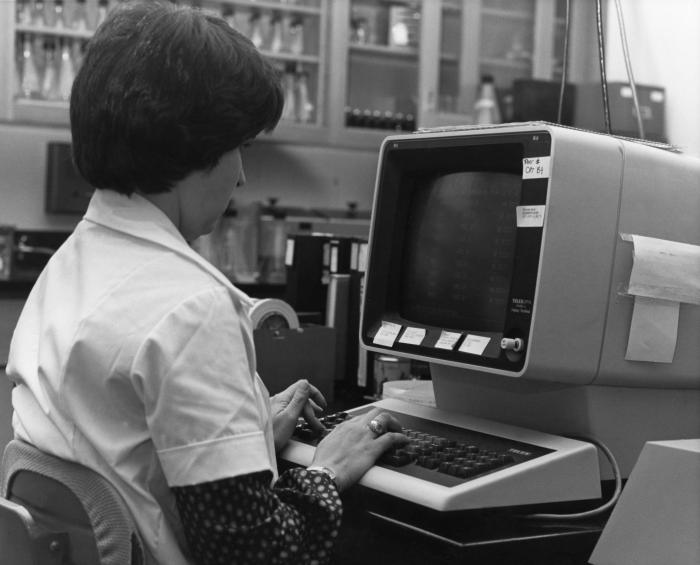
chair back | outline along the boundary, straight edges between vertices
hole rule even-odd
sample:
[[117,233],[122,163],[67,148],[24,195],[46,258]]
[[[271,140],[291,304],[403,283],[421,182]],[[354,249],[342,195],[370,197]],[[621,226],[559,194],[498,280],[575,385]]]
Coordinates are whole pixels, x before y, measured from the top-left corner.
[[[33,556],[34,561],[7,560],[13,564],[42,565],[46,564],[77,565],[145,565],[143,546],[131,515],[119,493],[103,476],[84,466],[52,456],[23,441],[11,440],[5,449],[2,462],[1,493],[4,498],[0,512],[0,520],[12,525],[19,532],[17,538],[0,535],[0,554],[4,559],[15,554],[22,556],[22,551]],[[43,550],[48,550],[48,557],[55,560],[46,560]],[[1,523],[0,530],[4,530],[6,523]]]

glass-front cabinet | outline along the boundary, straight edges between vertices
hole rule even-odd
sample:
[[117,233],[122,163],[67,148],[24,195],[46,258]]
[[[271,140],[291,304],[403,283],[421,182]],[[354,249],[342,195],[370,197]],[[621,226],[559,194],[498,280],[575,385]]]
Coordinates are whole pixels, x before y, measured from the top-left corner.
[[[17,121],[68,124],[68,100],[73,79],[80,66],[86,45],[96,28],[119,0],[15,0],[11,11],[6,2],[0,17],[3,33],[2,52],[9,53],[0,69],[11,69],[0,99],[3,118]],[[232,26],[248,37],[260,50],[274,61],[280,71],[286,103],[277,136],[301,140],[317,138],[324,122],[327,21],[326,0],[193,0],[185,2],[222,17]]]
[[[375,149],[388,133],[449,124],[467,124],[483,121],[479,110],[480,92],[485,82],[490,85],[499,110],[498,119],[509,122],[512,113],[513,87],[521,79],[559,80],[562,72],[566,0],[180,0],[220,15],[275,61],[280,71],[286,98],[283,120],[269,139],[303,143],[318,143]],[[72,80],[94,29],[119,0],[18,0],[0,3],[0,119],[29,122],[68,124],[67,101]],[[588,0],[572,0],[569,60],[570,77],[591,71],[590,59],[595,60],[592,3]]]

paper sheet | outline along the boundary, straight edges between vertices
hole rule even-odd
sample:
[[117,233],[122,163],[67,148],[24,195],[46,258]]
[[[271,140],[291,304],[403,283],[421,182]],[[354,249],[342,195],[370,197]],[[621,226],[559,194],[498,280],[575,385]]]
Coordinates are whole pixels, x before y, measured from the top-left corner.
[[680,303],[640,296],[636,296],[625,359],[629,361],[639,361],[665,363],[672,363],[676,348],[679,311]]
[[635,235],[622,236],[634,244],[634,262],[630,279],[628,292],[632,295],[700,305],[700,246]]
[[633,243],[633,265],[628,288],[628,293],[636,296],[626,354],[626,360],[667,363],[672,362],[676,348],[680,302],[700,305],[700,246],[637,235],[622,234],[622,238]]

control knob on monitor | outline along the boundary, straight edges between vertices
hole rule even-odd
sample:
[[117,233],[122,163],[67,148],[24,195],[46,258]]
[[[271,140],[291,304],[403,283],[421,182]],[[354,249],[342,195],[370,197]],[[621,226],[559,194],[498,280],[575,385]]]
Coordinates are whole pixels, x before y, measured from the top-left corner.
[[508,351],[521,352],[524,348],[524,342],[522,338],[502,338],[501,343],[501,348]]

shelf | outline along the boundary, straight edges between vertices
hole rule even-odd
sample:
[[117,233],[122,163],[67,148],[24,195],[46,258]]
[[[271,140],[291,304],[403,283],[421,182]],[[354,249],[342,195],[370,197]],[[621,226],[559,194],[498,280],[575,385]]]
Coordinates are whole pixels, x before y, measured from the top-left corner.
[[388,57],[405,59],[406,58],[418,58],[418,49],[410,47],[396,47],[383,45],[361,44],[350,44],[350,51],[356,53],[363,55],[378,55]]
[[530,22],[534,21],[534,15],[529,12],[521,12],[509,10],[493,8],[482,8],[482,15],[485,16],[500,18],[504,19],[519,20],[525,22]]
[[274,52],[267,50],[260,50],[260,53],[271,59],[289,62],[312,64],[316,65],[320,63],[320,57],[316,55],[308,55],[300,54],[300,55],[284,52]]
[[512,60],[501,58],[481,58],[479,61],[481,65],[508,69],[521,70],[529,70],[532,65],[532,61],[528,60]]
[[16,24],[15,31],[18,33],[28,33],[38,35],[49,35],[59,37],[82,39],[88,39],[92,36],[94,32],[89,30],[81,31],[68,28],[59,28],[47,26],[41,26],[20,24]]
[[289,12],[293,13],[320,16],[322,12],[320,7],[302,5],[294,3],[293,1],[284,3],[283,2],[267,0],[225,0],[221,4],[231,5],[235,7],[247,7],[261,9],[269,9],[284,12]]

